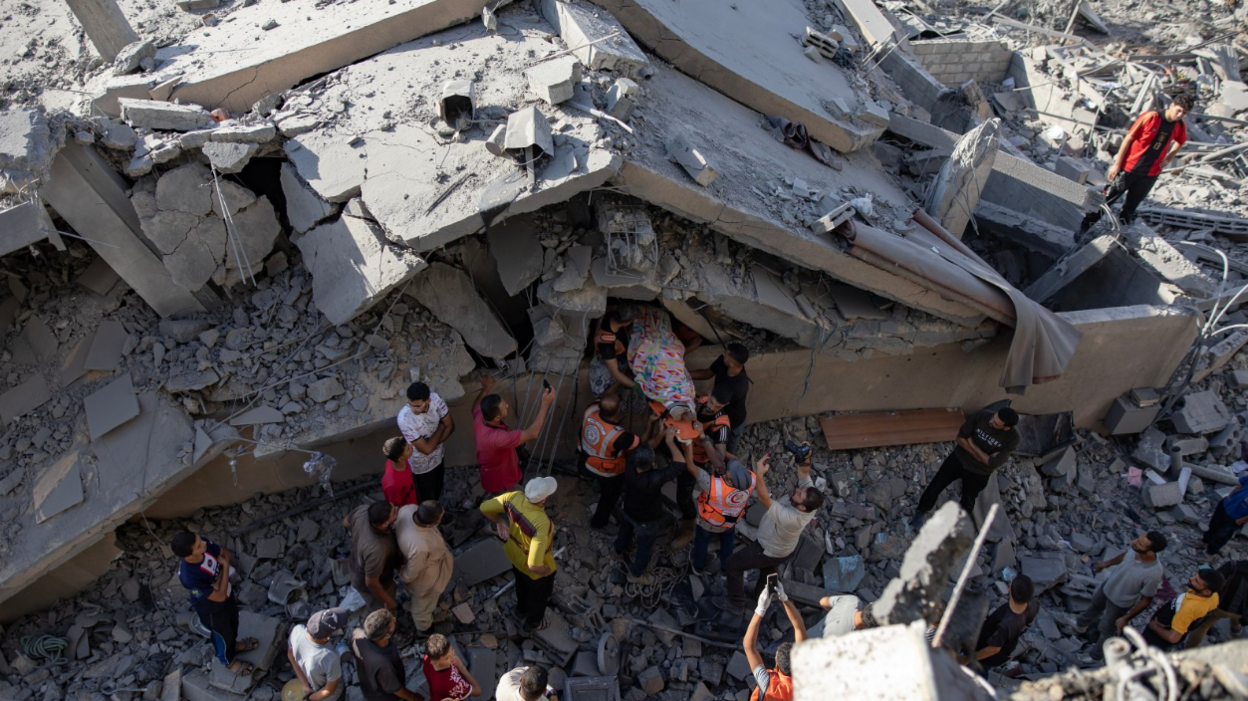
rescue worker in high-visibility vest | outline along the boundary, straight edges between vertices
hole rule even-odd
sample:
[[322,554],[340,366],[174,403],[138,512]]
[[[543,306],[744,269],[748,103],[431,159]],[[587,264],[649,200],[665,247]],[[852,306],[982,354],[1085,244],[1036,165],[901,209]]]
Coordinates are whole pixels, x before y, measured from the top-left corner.
[[[803,620],[795,605],[790,601],[781,583],[777,581],[774,588],[764,587],[759,597],[755,611],[743,639],[743,647],[747,662],[758,684],[750,696],[750,701],[791,701],[794,697],[790,659],[792,648],[808,639]],[[793,629],[794,641],[781,643],[775,652],[775,667],[768,670],[758,650],[759,629],[773,597],[781,601]]]
[[596,477],[600,488],[600,498],[595,512],[590,522],[591,528],[600,529],[607,525],[623,491],[623,474],[628,452],[637,447],[641,439],[618,424],[619,412],[619,397],[608,393],[585,410],[580,439],[581,464]]
[[[724,385],[717,385],[710,395],[698,398],[697,403],[696,421],[701,424],[704,438],[709,440],[696,440],[693,444],[693,456],[697,466],[717,465],[722,468],[728,454],[726,447],[732,429],[725,407],[731,399],[731,388]],[[682,521],[680,532],[672,544],[672,550],[682,549],[693,540],[698,512],[693,495],[698,482],[697,473],[690,464],[691,472],[681,473],[677,480],[677,490],[676,499]]]
[[[717,534],[719,538],[719,558],[722,571],[733,551],[735,544],[735,524],[743,516],[757,482],[756,475],[734,457],[729,457],[725,465],[717,466],[712,463],[703,468],[688,465],[688,471],[696,480],[701,490],[697,499],[698,516],[696,522],[696,530],[690,562],[694,574],[702,574],[705,567],[710,540]],[[703,441],[709,444],[711,439],[704,437]],[[707,449],[714,450],[713,446],[708,445]]]

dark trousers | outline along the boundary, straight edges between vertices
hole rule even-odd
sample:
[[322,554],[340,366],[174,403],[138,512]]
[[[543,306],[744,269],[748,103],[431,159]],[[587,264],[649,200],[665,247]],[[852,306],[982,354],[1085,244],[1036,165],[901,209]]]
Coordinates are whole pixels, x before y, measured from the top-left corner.
[[[1131,173],[1122,173],[1104,189],[1107,206],[1111,205],[1120,198],[1125,197],[1120,214],[1120,220],[1125,224],[1129,224],[1134,220],[1137,208],[1147,197],[1156,181],[1158,176],[1149,176],[1145,173]],[[1085,231],[1102,218],[1103,214],[1102,209],[1098,207],[1090,212],[1085,216],[1081,225],[1081,231]]]
[[730,607],[737,610],[744,610],[746,601],[744,582],[745,571],[759,570],[759,578],[752,595],[756,599],[765,586],[767,576],[776,573],[779,566],[787,560],[788,556],[780,558],[766,556],[758,543],[751,543],[740,550],[735,551],[725,564],[727,600]]
[[431,471],[421,474],[412,474],[417,497],[422,502],[428,500],[439,501],[443,490],[445,469],[444,463],[441,463]]
[[693,493],[697,483],[695,477],[685,470],[678,474],[676,482],[676,501],[682,520],[694,520],[697,514]]
[[1118,635],[1116,621],[1130,611],[1129,607],[1124,608],[1107,599],[1103,583],[1095,591],[1088,607],[1077,617],[1077,625],[1086,629],[1084,636],[1091,641],[1096,641],[1090,655],[1096,659],[1100,659],[1103,653],[1102,648],[1104,642],[1110,638]]
[[745,425],[743,422],[741,425],[733,427],[731,431],[727,442],[725,448],[728,453],[736,454],[736,450],[739,440],[745,429]]
[[512,566],[517,598],[517,612],[524,617],[525,627],[534,628],[539,626],[544,618],[549,599],[553,591],[554,574],[534,580],[517,568]]
[[955,481],[962,480],[962,489],[960,504],[967,514],[971,514],[979,494],[986,486],[990,475],[981,475],[968,471],[963,467],[955,452],[951,452],[940,467],[920,496],[917,509],[919,513],[927,513],[931,511],[941,493]]
[[623,556],[635,536],[636,540],[636,551],[629,572],[633,577],[638,577],[644,574],[652,557],[654,545],[658,537],[660,521],[646,522],[636,521],[626,513],[622,513],[622,518],[617,538],[614,547],[616,553]]
[[236,655],[239,620],[239,613],[237,601],[232,595],[211,613],[197,612],[201,623],[213,633],[211,638],[217,659],[227,666],[233,663]]
[[710,542],[712,538],[718,538],[720,544],[719,557],[722,569],[726,569],[727,563],[735,548],[735,529],[730,529],[714,535],[699,524],[696,528],[693,545],[692,562],[695,567],[700,570],[705,566]]
[[1214,508],[1208,527],[1202,536],[1202,540],[1206,545],[1206,553],[1210,555],[1217,554],[1234,536],[1240,527],[1227,513],[1222,502],[1219,502]]
[[624,489],[624,480],[622,475],[607,478],[591,472],[596,477],[600,488],[600,495],[597,507],[590,524],[592,528],[603,528],[608,524],[610,517],[614,512]]

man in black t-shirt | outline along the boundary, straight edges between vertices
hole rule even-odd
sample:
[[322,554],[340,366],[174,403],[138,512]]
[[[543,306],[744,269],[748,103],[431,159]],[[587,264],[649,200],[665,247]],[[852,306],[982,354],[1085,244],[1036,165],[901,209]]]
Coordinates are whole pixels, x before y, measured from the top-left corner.
[[354,629],[349,644],[357,662],[357,671],[364,701],[424,701],[420,695],[406,688],[406,672],[398,646],[392,643],[397,620],[387,609],[379,609],[369,614],[363,623],[363,628]]
[[745,370],[745,365],[750,355],[749,350],[741,343],[732,343],[727,345],[721,357],[716,359],[708,369],[690,371],[693,380],[715,379],[714,387],[726,386],[732,395],[724,410],[731,424],[731,432],[727,445],[727,453],[735,453],[736,445],[747,421],[746,400],[751,382]]
[[596,398],[607,392],[615,393],[621,388],[631,388],[635,386],[627,356],[630,330],[638,315],[637,305],[622,302],[606,312],[599,322],[593,336],[595,356],[590,366],[590,376],[591,390]]
[[921,495],[910,525],[916,530],[921,527],[942,492],[955,481],[961,480],[962,491],[960,505],[967,514],[972,514],[978,494],[986,487],[989,477],[1007,460],[1019,443],[1019,432],[1014,429],[1019,419],[1017,412],[1008,406],[999,410],[983,409],[965,421],[956,438],[957,445],[942,464]]
[[1035,585],[1029,577],[1020,574],[1016,576],[1010,585],[1008,600],[990,614],[981,628],[976,648],[975,658],[985,669],[997,666],[1007,661],[1015,649],[1021,636],[1037,616],[1039,609],[1039,601],[1033,598]]

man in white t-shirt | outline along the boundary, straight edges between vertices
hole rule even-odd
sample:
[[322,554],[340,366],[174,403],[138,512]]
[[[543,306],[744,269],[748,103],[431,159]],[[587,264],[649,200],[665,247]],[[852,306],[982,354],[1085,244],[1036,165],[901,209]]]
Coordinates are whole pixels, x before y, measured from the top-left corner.
[[454,432],[454,424],[445,401],[424,383],[414,382],[406,390],[407,404],[397,415],[397,424],[405,439],[414,448],[408,461],[417,493],[421,500],[440,500],[444,478],[444,451],[443,444]]
[[288,642],[288,660],[304,688],[304,698],[310,701],[337,701],[344,696],[340,653],[329,639],[334,632],[343,630],[347,624],[349,612],[339,607],[315,612],[308,620],[307,624],[297,624],[292,627]]
[[544,699],[548,701],[559,701],[553,690],[548,684],[548,672],[536,664],[518,667],[508,672],[499,680],[496,690],[495,701],[540,701]]

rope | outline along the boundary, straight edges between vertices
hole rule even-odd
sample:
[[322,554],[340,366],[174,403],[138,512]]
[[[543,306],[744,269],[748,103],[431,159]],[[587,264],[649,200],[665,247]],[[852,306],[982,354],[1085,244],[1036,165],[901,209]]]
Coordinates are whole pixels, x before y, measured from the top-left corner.
[[23,655],[29,659],[36,662],[43,660],[53,664],[60,662],[62,658],[62,653],[68,645],[68,639],[45,634],[26,636],[21,639],[20,643]]
[[653,583],[646,585],[625,582],[624,587],[625,595],[640,600],[643,610],[652,610],[658,608],[661,603],[672,601],[671,593],[677,583],[685,579],[687,567],[660,567],[651,568],[649,572],[653,575]]

